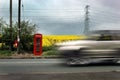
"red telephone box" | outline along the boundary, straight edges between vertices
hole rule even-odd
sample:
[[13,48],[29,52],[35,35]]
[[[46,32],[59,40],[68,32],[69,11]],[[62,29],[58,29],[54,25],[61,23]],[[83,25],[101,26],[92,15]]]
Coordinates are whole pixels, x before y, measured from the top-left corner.
[[34,55],[36,55],[37,56],[42,54],[42,34],[35,34],[34,37]]

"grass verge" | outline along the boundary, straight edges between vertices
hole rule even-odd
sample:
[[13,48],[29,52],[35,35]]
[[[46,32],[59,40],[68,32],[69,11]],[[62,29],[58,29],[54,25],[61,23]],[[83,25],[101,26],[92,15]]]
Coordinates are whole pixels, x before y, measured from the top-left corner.
[[14,52],[7,50],[0,50],[0,57],[3,56],[11,56]]

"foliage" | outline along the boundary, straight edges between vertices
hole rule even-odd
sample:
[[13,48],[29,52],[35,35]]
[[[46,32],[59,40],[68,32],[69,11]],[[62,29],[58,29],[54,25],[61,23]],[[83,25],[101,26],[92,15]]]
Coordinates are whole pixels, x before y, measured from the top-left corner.
[[8,27],[7,23],[2,19],[4,18],[0,18],[0,34],[2,34],[3,30],[4,27]]
[[[8,25],[3,19],[4,18],[0,18],[0,37],[1,49],[3,50],[4,49],[8,50],[9,49],[8,45],[5,46],[4,42],[6,42],[7,45],[8,43],[9,41],[10,43],[10,37],[8,36],[8,37],[7,39],[5,35],[8,35],[10,34],[8,33],[9,29],[7,30],[5,29],[9,26]],[[5,33],[7,34],[3,35],[5,31],[7,32]],[[3,44],[4,44],[4,45],[3,46]]]
[[[20,35],[20,41],[21,45],[20,43],[21,50],[26,51],[32,51],[33,43],[33,33],[34,35],[36,25],[31,23],[28,21],[23,21],[21,22]],[[5,43],[6,46],[9,46],[11,38],[9,37],[11,36],[10,33],[11,29],[7,27],[4,27],[3,32],[2,39],[4,44]],[[18,29],[18,25],[17,21],[14,25],[13,23],[12,34],[12,42],[14,45],[14,41],[17,40]]]
[[[34,34],[36,26],[36,25],[31,23],[28,21],[22,21],[21,24],[21,30],[20,28],[21,32],[20,34],[22,35],[20,36],[28,36]],[[14,25],[14,28],[16,32],[18,29],[18,23],[17,21]]]
[[43,52],[53,50],[56,48],[53,46],[43,46],[42,49]]

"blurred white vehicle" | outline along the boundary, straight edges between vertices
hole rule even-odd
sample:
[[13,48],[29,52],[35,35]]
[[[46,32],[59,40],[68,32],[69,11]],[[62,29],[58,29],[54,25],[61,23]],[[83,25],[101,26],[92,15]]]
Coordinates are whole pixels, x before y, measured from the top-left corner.
[[83,40],[69,41],[61,43],[55,44],[59,47],[57,49],[61,52],[62,56],[64,56],[67,62],[65,62],[69,65],[75,65],[77,64],[84,65],[92,63],[95,63],[103,61],[104,62],[111,62],[118,63],[120,59],[120,31],[118,30],[105,30],[101,31],[96,31],[90,32],[87,39]]

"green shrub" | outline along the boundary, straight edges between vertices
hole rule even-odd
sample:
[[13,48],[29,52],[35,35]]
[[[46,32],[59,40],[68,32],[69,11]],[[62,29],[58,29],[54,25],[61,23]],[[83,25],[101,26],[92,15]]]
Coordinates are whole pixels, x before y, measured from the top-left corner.
[[54,46],[45,46],[47,47],[42,47],[42,50],[43,52],[53,50],[55,49]]
[[52,55],[57,56],[59,55],[59,52],[55,50],[51,50],[49,51],[43,52],[42,56],[54,56]]

